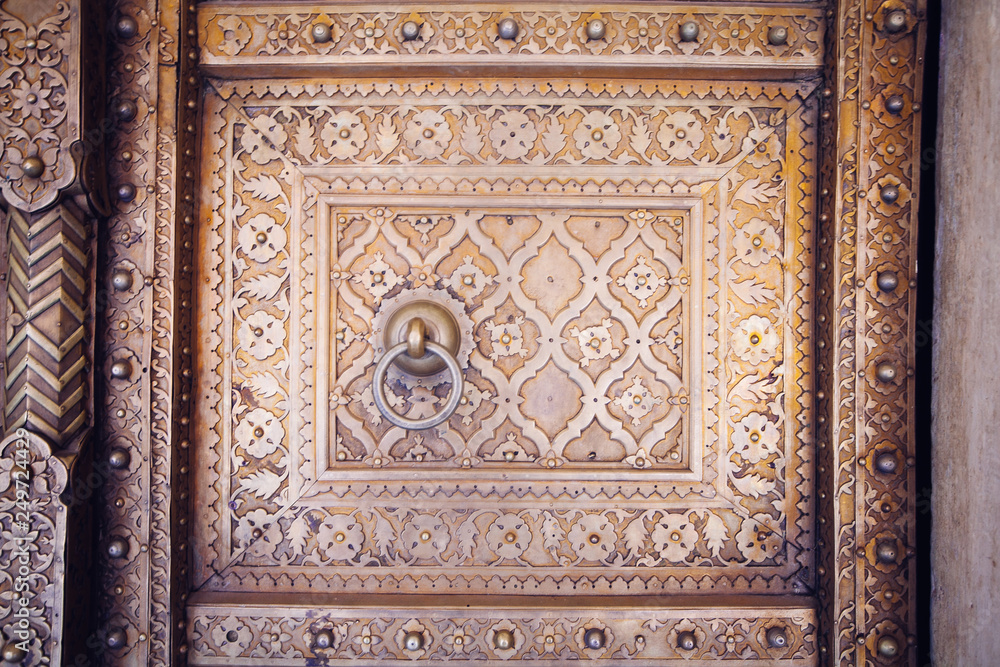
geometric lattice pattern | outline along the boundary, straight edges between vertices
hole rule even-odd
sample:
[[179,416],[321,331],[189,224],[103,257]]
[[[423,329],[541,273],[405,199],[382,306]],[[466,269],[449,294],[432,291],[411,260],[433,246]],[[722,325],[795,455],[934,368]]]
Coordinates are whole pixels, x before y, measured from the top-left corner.
[[[681,302],[688,298],[689,278],[681,256],[685,211],[608,208],[570,208],[554,199],[550,208],[512,203],[505,207],[458,210],[429,205],[331,209],[337,228],[337,265],[344,268],[336,283],[336,393],[344,397],[336,409],[336,461],[368,464],[375,458],[390,466],[442,463],[471,469],[480,465],[584,469],[619,464],[637,469],[681,465],[682,425],[689,398],[682,379],[681,342],[688,337]],[[371,401],[372,360],[385,352],[380,336],[381,314],[418,295],[437,299],[471,320],[463,336],[474,342],[468,352],[463,402],[446,427],[408,434],[385,422]],[[435,411],[451,379],[436,376],[425,382],[398,372],[390,378],[391,400],[406,415]]]

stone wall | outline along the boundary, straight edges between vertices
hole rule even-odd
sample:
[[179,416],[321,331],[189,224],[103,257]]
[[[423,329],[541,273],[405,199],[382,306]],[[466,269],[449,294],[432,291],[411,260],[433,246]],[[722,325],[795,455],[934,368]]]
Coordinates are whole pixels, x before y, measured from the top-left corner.
[[945,0],[942,28],[937,229],[934,340],[933,452],[932,641],[935,666],[1000,665],[1000,634],[994,624],[1000,616],[1000,443],[997,426],[1000,421],[1000,214],[1000,71],[996,55],[1000,50],[1000,3],[995,0]]

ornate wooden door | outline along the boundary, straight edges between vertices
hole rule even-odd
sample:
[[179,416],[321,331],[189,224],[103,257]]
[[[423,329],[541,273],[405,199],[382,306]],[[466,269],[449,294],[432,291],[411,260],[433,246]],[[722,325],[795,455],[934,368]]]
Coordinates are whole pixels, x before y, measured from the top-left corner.
[[[818,8],[751,13],[709,9],[679,12],[635,5],[584,12],[558,7],[332,8],[326,13],[209,5],[199,13],[203,68],[211,74],[204,101],[196,350],[195,594],[190,604],[195,661],[297,662],[308,656],[337,661],[477,660],[647,662],[740,656],[762,662],[814,663],[817,659],[815,591],[813,352],[817,91],[824,20]],[[447,370],[421,374],[377,363],[397,341],[390,319],[417,300],[432,303],[457,325],[458,382]],[[706,80],[723,66],[778,67],[767,81]],[[462,396],[448,420],[427,429],[408,426],[444,410],[447,396]],[[661,68],[669,57],[689,63],[683,71]],[[606,76],[621,63],[632,67],[624,78]]]
[[[119,585],[103,606],[108,622],[100,635],[112,663],[182,659],[193,665],[385,664],[467,662],[702,664],[728,659],[761,665],[886,661],[905,653],[912,564],[907,559],[906,421],[886,402],[907,406],[905,280],[910,264],[914,137],[914,54],[920,52],[915,8],[899,0],[830,9],[818,3],[705,3],[322,4],[210,2],[157,19],[123,4],[116,29],[123,43],[158,25],[188,50],[161,40],[169,71],[160,73],[160,171],[181,183],[164,210],[148,184],[157,232],[146,247],[144,217],[119,216],[107,240],[114,291],[104,322],[107,339],[145,326],[130,319],[128,303],[152,287],[147,348],[107,344],[104,445],[114,472],[105,493],[118,499],[149,470],[151,496],[108,504],[101,530],[111,542],[103,580]],[[172,509],[141,536],[112,507],[157,509],[158,498]],[[120,117],[158,113],[154,101],[121,94]],[[119,91],[139,84],[127,45],[122,47]],[[127,182],[117,190],[122,207],[139,206],[146,196]],[[169,264],[175,289],[143,264]],[[405,364],[422,354],[447,361],[441,368]],[[154,584],[144,593],[129,595],[142,570]],[[116,148],[131,156],[144,142],[138,134]],[[154,435],[147,450],[134,449],[145,425]],[[148,383],[147,400],[127,398],[136,383]],[[164,127],[182,136],[171,149]]]

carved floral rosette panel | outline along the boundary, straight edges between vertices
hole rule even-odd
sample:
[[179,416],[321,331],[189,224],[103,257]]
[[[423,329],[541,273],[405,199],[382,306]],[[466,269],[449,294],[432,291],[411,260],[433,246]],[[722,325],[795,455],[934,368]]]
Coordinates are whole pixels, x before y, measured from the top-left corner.
[[[577,5],[531,3],[530,7],[481,3],[473,9],[413,3],[403,8],[373,9],[371,5],[345,3],[331,11],[311,5],[282,4],[236,5],[220,2],[199,3],[199,35],[203,64],[217,73],[243,77],[242,68],[259,66],[264,55],[269,69],[290,66],[316,73],[349,60],[353,65],[429,67],[495,64],[503,67],[564,66],[585,60],[589,66],[662,66],[667,58],[673,66],[752,68],[766,67],[811,72],[821,66],[826,17],[818,6],[720,7],[721,3],[671,4],[648,9],[634,4]],[[506,20],[517,26],[512,35],[504,32],[500,26]],[[697,26],[693,35],[684,36],[682,25]],[[596,21],[600,26],[600,38],[588,31]],[[773,30],[781,30],[781,38],[775,39]]]
[[[813,101],[811,83],[744,86],[669,84],[549,83],[521,80],[491,83],[345,82],[299,86],[271,81],[217,84],[207,100],[200,299],[198,461],[197,577],[204,590],[283,591],[307,582],[313,590],[542,593],[679,591],[807,592],[812,586],[810,359],[808,343],[812,258]],[[371,405],[371,378],[386,308],[416,293],[454,309],[463,328],[464,402],[448,422],[432,431],[408,432],[390,426]],[[443,378],[417,382],[389,375],[388,399],[409,417],[434,409],[450,388]]]
[[[668,610],[629,604],[618,606],[610,613],[601,598],[574,598],[571,606],[556,605],[543,616],[500,598],[487,609],[482,604],[446,606],[438,609],[392,610],[360,606],[357,599],[340,600],[321,611],[291,601],[277,613],[270,607],[249,604],[236,608],[223,596],[217,604],[199,606],[190,620],[194,664],[207,665],[254,664],[255,660],[275,664],[351,664],[404,664],[413,660],[435,665],[454,661],[495,666],[519,661],[552,666],[578,661],[601,665],[682,663],[688,665],[706,665],[730,659],[751,666],[814,664],[817,640],[815,611],[791,605],[766,609],[742,607],[710,611],[686,606]],[[602,647],[588,646],[583,639],[595,631],[603,640]],[[509,645],[498,649],[496,636],[509,632]],[[317,648],[318,638],[327,646]],[[684,642],[688,635],[693,645]]]

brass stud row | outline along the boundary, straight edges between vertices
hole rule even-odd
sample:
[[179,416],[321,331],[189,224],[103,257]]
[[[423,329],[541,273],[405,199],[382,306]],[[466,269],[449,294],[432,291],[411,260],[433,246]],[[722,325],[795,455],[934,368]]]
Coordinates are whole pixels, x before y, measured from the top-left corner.
[[[513,17],[505,17],[496,23],[497,34],[500,39],[515,40],[521,32],[520,27]],[[598,41],[604,39],[607,33],[607,24],[601,18],[593,18],[586,23],[585,31],[588,41]],[[329,24],[321,22],[313,23],[310,33],[315,44],[328,44],[333,38],[333,31]],[[679,36],[682,42],[696,42],[700,33],[700,27],[696,21],[687,21],[679,26]],[[783,26],[773,26],[768,29],[767,40],[771,45],[781,46],[786,44],[789,36],[788,29]],[[423,25],[413,20],[408,20],[401,25],[400,33],[404,41],[412,41],[418,39]],[[376,32],[369,27],[365,32],[365,36],[371,38]],[[738,37],[738,31],[734,31],[733,37]],[[464,36],[464,29],[460,36]]]
[[[583,641],[584,649],[597,650],[604,648],[607,640],[605,631],[600,628],[587,628],[584,634]],[[788,646],[787,630],[781,626],[772,626],[766,630],[765,636],[769,648],[782,649]],[[509,629],[500,629],[493,634],[493,646],[499,650],[508,650],[515,647],[515,636]],[[425,639],[423,632],[410,631],[403,637],[402,646],[407,651],[418,651],[424,647]],[[333,646],[335,639],[331,630],[323,629],[313,634],[313,646],[317,649],[326,650]],[[675,646],[684,651],[694,651],[698,646],[696,635],[690,631],[685,631],[678,634]],[[230,631],[231,638],[227,637],[228,641],[237,641],[238,633]],[[551,643],[550,638],[546,636],[546,642]]]
[[[880,565],[889,566],[899,563],[899,541],[892,538],[882,538],[874,543],[874,558]],[[876,451],[871,462],[873,471],[881,475],[896,475],[900,469],[900,461],[897,453],[893,450]],[[891,35],[900,33],[907,29],[909,21],[907,12],[901,8],[887,12],[882,18],[882,31]],[[889,659],[897,657],[901,649],[899,642],[893,635],[883,634],[875,639],[875,651],[880,658]],[[900,282],[898,274],[891,270],[882,270],[875,277],[876,286],[883,294],[890,294],[898,289]],[[895,382],[899,372],[896,364],[890,361],[882,361],[875,367],[875,376],[878,381],[884,384]],[[898,185],[890,183],[882,186],[877,193],[882,203],[890,205],[898,203],[900,196],[900,190]],[[887,113],[898,117],[904,112],[905,100],[901,95],[890,95],[883,100],[884,109]],[[880,509],[884,512],[891,510],[891,506],[883,505]],[[898,59],[894,56],[890,59],[893,65],[898,63]],[[918,110],[919,106],[915,104],[913,110]],[[863,637],[859,635],[859,640],[863,641]],[[862,458],[863,465],[867,462]]]

